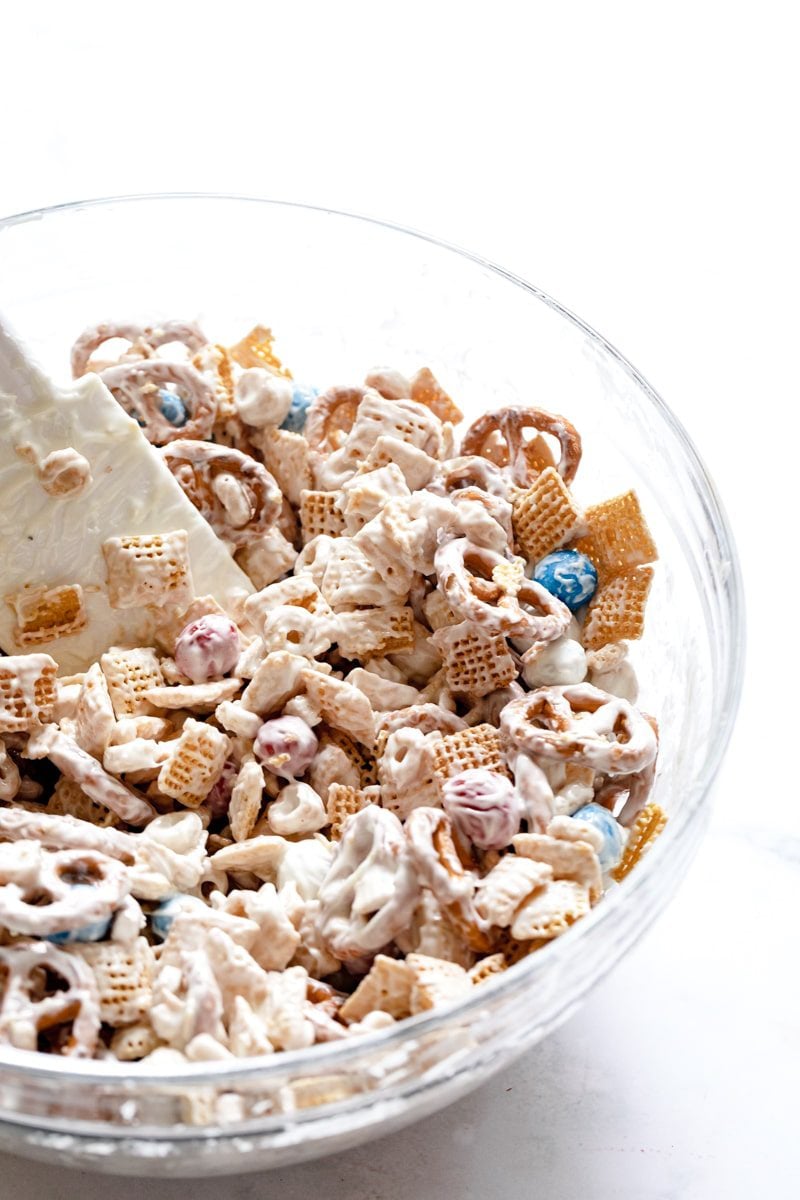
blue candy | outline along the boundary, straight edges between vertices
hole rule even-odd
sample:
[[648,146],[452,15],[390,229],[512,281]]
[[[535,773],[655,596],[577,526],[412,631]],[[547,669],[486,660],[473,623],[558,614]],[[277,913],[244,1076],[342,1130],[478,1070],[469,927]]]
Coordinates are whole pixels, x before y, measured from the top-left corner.
[[168,422],[178,428],[183,427],[188,422],[188,415],[186,407],[180,397],[167,389],[163,389],[159,392],[161,413]]
[[292,401],[289,412],[279,428],[295,433],[302,433],[305,427],[309,408],[318,394],[317,389],[307,385],[294,383]]
[[546,556],[537,563],[533,575],[534,580],[543,586],[566,605],[571,611],[575,611],[590,600],[596,590],[598,577],[595,566],[585,555],[576,550],[558,550]]
[[584,821],[592,825],[603,837],[603,845],[598,855],[601,868],[606,873],[619,862],[622,852],[624,839],[622,828],[609,811],[599,804],[591,803],[580,808],[571,815],[574,819]]
[[87,942],[93,942],[103,940],[108,933],[111,923],[110,917],[79,928],[75,930],[67,930],[45,935],[45,940],[58,945]]
[[182,893],[178,893],[168,897],[160,903],[158,907],[150,914],[150,926],[154,936],[163,941],[168,935],[174,919],[182,912],[196,906],[202,906],[202,902],[195,898]]

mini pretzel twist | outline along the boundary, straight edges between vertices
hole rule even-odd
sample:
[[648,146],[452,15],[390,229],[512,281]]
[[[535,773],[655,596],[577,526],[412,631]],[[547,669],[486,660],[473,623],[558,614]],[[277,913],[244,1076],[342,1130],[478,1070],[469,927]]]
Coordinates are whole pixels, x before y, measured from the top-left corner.
[[164,460],[188,497],[219,536],[237,548],[242,547],[263,535],[278,520],[283,498],[275,480],[261,463],[237,450],[186,438],[173,442],[161,449]]
[[145,326],[128,322],[107,322],[88,327],[75,341],[71,354],[72,378],[78,378],[96,368],[90,361],[93,353],[109,340],[124,339],[130,343],[130,348],[118,360],[149,359],[160,346],[175,342],[182,343],[190,354],[194,354],[207,344],[207,339],[200,329],[191,322],[169,321],[157,326]]
[[[625,802],[617,813],[617,820],[623,827],[630,827],[648,801],[656,775],[656,758],[640,771],[618,778],[609,779],[595,794],[595,802],[613,811],[624,795]],[[659,731],[656,720],[647,714],[642,714],[652,729],[658,745]]]
[[491,550],[476,546],[464,538],[456,538],[440,546],[435,555],[435,567],[442,593],[455,613],[479,626],[489,633],[513,637],[525,634],[540,642],[550,642],[564,633],[570,623],[570,613],[566,606],[534,580],[524,579],[514,594],[509,587],[508,560]]
[[535,759],[586,766],[610,775],[628,774],[641,771],[654,761],[657,750],[656,735],[645,717],[626,700],[610,695],[591,685],[581,684],[541,688],[507,705],[501,715],[501,731],[512,749],[532,755]]
[[[160,445],[184,438],[204,439],[211,435],[217,411],[217,398],[213,385],[191,365],[158,359],[148,359],[120,364],[107,368],[99,376],[123,408],[138,419],[146,436],[151,443]],[[162,414],[159,403],[160,389],[167,384],[173,384],[178,388],[182,402],[187,404],[190,414],[186,423],[179,427],[173,424]]]
[[[96,1049],[100,1027],[99,998],[94,974],[88,964],[46,942],[33,942],[0,947],[0,1043],[9,1044],[21,1049],[36,1050],[40,1033],[62,1025],[69,1026],[69,1037],[61,1041],[62,1053],[75,1057],[91,1057]],[[64,984],[66,989],[53,982],[52,977]]]
[[309,410],[304,431],[307,442],[314,449],[323,453],[329,453],[340,448],[343,444],[354,423],[358,409],[369,389],[361,386],[333,386],[315,398]]
[[504,476],[501,468],[487,457],[475,454],[465,454],[442,464],[441,484],[446,494],[467,489],[477,489],[506,501],[509,497],[509,482]]
[[349,818],[344,827],[335,857],[319,892],[318,930],[334,954],[343,961],[378,951],[409,925],[419,898],[419,884],[401,823],[396,816],[372,803]]
[[35,842],[24,841],[0,847],[0,923],[13,932],[41,937],[70,932],[108,920],[129,891],[128,873],[122,863],[95,851],[71,849],[48,851]]
[[462,442],[462,455],[477,455],[487,458],[496,465],[507,468],[513,482],[522,487],[530,487],[539,472],[526,451],[531,444],[525,441],[523,435],[525,428],[549,434],[558,440],[561,448],[561,457],[557,468],[567,485],[574,479],[581,457],[581,439],[576,429],[563,417],[551,414],[535,408],[507,407],[481,416],[467,429]]

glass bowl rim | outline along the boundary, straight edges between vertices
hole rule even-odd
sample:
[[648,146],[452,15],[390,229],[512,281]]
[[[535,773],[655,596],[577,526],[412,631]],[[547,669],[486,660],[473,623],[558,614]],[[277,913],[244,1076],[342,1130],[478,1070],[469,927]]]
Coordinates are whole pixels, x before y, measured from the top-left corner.
[[582,332],[618,365],[643,395],[680,445],[686,466],[697,482],[720,548],[731,567],[726,587],[731,631],[731,648],[724,694],[708,740],[709,748],[690,803],[669,821],[661,837],[624,886],[613,889],[593,911],[544,948],[482,984],[470,998],[407,1019],[395,1026],[348,1040],[326,1043],[265,1057],[182,1064],[165,1070],[143,1070],[122,1062],[58,1058],[3,1046],[0,1066],[52,1084],[66,1078],[89,1084],[181,1085],[220,1085],[271,1078],[300,1068],[339,1069],[373,1051],[388,1050],[444,1026],[451,1018],[465,1016],[493,1001],[522,991],[599,927],[611,926],[621,903],[628,907],[673,847],[677,849],[707,798],[735,725],[744,676],[745,628],[743,587],[737,551],[725,511],[706,466],[683,425],[652,386],[623,354],[584,320],[536,286],[481,255],[435,235],[388,220],[320,204],[223,192],[190,191],[115,195],[65,202],[0,217],[0,231],[57,215],[117,205],[198,201],[251,204],[331,216],[417,239],[458,256],[522,289]]

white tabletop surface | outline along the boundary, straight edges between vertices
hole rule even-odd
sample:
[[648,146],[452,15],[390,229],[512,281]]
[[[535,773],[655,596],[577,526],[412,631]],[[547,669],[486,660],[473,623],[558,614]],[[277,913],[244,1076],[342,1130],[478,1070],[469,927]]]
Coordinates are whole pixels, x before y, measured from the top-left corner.
[[484,253],[538,284],[595,326],[633,360],[686,423],[718,483],[739,541],[749,603],[749,667],[739,724],[719,782],[713,826],[677,898],[649,935],[560,1031],[471,1096],[419,1126],[336,1158],[259,1177],[164,1183],[92,1177],[0,1155],[0,1196],[9,1200],[158,1197],[386,1200],[542,1197],[589,1200],[782,1200],[799,1195],[797,1078],[800,1071],[798,791],[790,714],[795,713],[797,460],[798,196],[795,177],[798,95],[792,38],[779,3],[740,6],[709,3],[526,5],[351,4],[296,6],[296,15],[229,0],[204,21],[201,5],[144,3],[130,16],[103,3],[33,4],[2,15],[0,214],[93,195],[160,190],[224,190],[328,203],[415,225]]

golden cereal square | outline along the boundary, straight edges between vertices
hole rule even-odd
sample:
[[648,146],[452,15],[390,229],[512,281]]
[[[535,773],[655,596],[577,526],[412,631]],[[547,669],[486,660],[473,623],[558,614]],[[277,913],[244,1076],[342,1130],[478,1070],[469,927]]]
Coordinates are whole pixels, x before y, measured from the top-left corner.
[[418,371],[411,380],[410,399],[431,409],[443,422],[448,421],[454,425],[459,423],[463,418],[463,414],[438,382],[429,368],[425,367]]
[[582,516],[561,476],[554,467],[546,467],[530,488],[518,494],[514,502],[512,519],[515,536],[522,551],[531,562],[535,562],[574,539],[584,528]]
[[440,783],[465,770],[482,768],[505,776],[509,774],[503,758],[500,734],[494,726],[486,723],[445,735],[434,743],[432,749],[435,772]]
[[329,787],[326,808],[330,830],[330,839],[336,841],[340,840],[345,823],[350,816],[360,811],[369,804],[377,801],[378,797],[377,791],[371,794],[363,789],[356,789],[347,785],[332,783]]
[[222,774],[230,740],[213,726],[188,718],[184,724],[180,737],[173,744],[170,756],[161,767],[158,778],[158,787],[161,793],[177,800],[186,807],[198,808]]
[[291,379],[291,373],[284,367],[274,352],[274,338],[271,329],[258,324],[242,339],[229,349],[230,357],[242,368],[263,368]]
[[619,573],[599,587],[590,605],[584,628],[584,647],[590,651],[596,651],[610,643],[640,639],[644,629],[646,603],[654,573],[653,567],[636,567]]
[[304,489],[300,496],[300,518],[304,544],[321,535],[336,537],[342,535],[345,530],[344,518],[338,506],[341,493],[310,490]]
[[146,693],[152,688],[164,686],[164,680],[159,660],[154,650],[148,647],[126,650],[112,647],[100,658],[100,666],[106,681],[114,712],[117,718],[154,713],[154,707],[146,698]]
[[451,691],[470,697],[480,698],[506,686],[517,677],[517,668],[503,636],[489,634],[476,625],[464,620],[459,625],[439,629],[431,639],[442,654],[447,684]]
[[75,584],[69,584],[48,589],[43,587],[24,591],[18,594],[14,601],[18,624],[15,634],[15,639],[19,645],[25,647],[42,644],[80,632],[88,625],[82,586]]
[[49,655],[42,653],[0,657],[0,733],[13,733],[30,731],[50,720],[56,697],[57,664]]
[[643,515],[636,493],[632,490],[588,508],[585,513],[588,534],[576,541],[576,548],[588,556],[597,568],[601,584],[621,572],[631,568],[654,562],[659,555]]
[[611,872],[612,877],[618,882],[625,878],[647,852],[655,840],[662,832],[667,822],[667,816],[658,804],[651,801],[638,813],[630,830],[627,842],[619,863]]
[[103,553],[106,560],[109,602],[112,608],[125,609],[147,606],[187,608],[194,598],[194,594],[188,552],[188,537],[185,531],[178,530],[163,534],[137,535],[110,538],[102,544]]
[[336,641],[342,654],[346,657],[363,661],[373,657],[381,657],[411,649],[414,644],[414,623],[413,610],[409,607],[391,607],[359,610],[336,614]]

